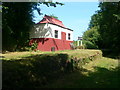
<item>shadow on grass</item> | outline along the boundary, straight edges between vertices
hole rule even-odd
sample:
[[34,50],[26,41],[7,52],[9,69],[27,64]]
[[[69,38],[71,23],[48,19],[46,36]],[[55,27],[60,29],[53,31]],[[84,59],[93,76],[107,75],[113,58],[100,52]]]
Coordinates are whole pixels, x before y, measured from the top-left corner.
[[64,74],[65,73],[70,72],[72,69],[73,68],[69,66],[73,64],[67,65],[66,63],[68,59],[68,55],[66,54],[59,54],[51,55],[45,54],[41,54],[39,55],[35,55],[18,60],[12,60],[6,61],[8,60],[3,60],[2,63],[3,69],[2,67],[3,73],[2,71],[3,80],[2,78],[3,84],[3,88],[35,88],[43,86],[49,83],[49,81],[56,79],[60,76]]
[[87,78],[88,80],[87,81],[89,82],[87,82],[89,85],[89,87],[93,87],[98,88],[96,87],[103,88],[116,88],[120,87],[119,85],[120,83],[119,84],[120,79],[118,74],[120,73],[120,68],[116,68],[112,70],[109,70],[105,68],[98,67],[94,67],[95,71],[96,72],[93,72],[89,73]]
[[100,50],[102,51],[104,57],[106,57],[116,59],[120,59],[120,52],[117,51],[112,49],[113,50],[105,49]]
[[[117,68],[113,70],[109,70],[105,68],[98,67],[94,67],[96,71],[94,72],[89,71],[85,69],[84,69],[79,72],[75,72],[70,74],[68,74],[55,82],[45,87],[46,88],[120,88],[120,82],[119,84],[120,79],[118,74],[120,74],[120,69],[118,68]],[[87,72],[85,71],[89,72],[88,75],[85,75],[80,72],[84,72],[84,71]]]
[[[115,88],[119,87],[118,84],[119,84],[118,82],[120,79],[118,74],[120,74],[120,69],[118,68],[117,68],[113,70],[109,70],[105,68],[98,67],[94,67],[94,69],[97,71],[93,72],[89,71],[85,69],[84,69],[73,71],[73,67],[71,62],[67,62],[69,58],[67,54],[45,54],[41,54],[39,55],[34,55],[29,57],[23,58],[19,60],[8,60],[10,61],[4,60],[2,62],[2,70],[3,68],[2,77],[3,75],[2,79],[3,83],[2,84],[3,89],[8,88],[48,88],[52,87],[53,88],[57,87],[64,88],[94,88],[103,87],[111,88],[111,87]],[[81,73],[84,72],[89,72],[89,74],[87,75]],[[54,81],[59,80],[56,82]]]

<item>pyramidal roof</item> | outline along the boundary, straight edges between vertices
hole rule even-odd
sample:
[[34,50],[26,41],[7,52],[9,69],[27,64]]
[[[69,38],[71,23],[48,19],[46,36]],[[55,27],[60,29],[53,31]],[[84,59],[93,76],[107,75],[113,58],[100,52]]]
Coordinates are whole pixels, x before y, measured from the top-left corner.
[[65,28],[65,27],[62,22],[62,21],[59,20],[55,18],[51,17],[47,15],[46,14],[43,18],[38,24],[41,23],[49,23],[53,24],[58,25]]

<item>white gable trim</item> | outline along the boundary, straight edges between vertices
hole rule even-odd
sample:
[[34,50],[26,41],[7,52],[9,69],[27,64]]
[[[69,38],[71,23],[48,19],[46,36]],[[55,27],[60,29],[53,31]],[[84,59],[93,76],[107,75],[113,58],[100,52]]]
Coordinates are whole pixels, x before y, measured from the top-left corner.
[[[58,30],[58,38],[56,39],[61,39],[61,32],[65,32],[66,34],[66,40],[70,41],[74,41],[73,40],[73,31],[68,29],[69,28],[65,28],[58,26],[60,25],[55,25],[50,23],[47,23],[43,24],[37,24],[31,29],[30,34],[30,38],[55,38],[55,32],[54,34],[55,30]],[[68,33],[70,33],[71,37],[70,36],[70,40],[68,38]]]

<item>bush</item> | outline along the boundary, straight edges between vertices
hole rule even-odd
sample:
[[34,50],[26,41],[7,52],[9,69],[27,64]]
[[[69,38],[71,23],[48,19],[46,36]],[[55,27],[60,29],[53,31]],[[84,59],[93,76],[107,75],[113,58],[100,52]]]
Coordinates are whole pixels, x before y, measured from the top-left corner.
[[27,45],[23,47],[20,48],[19,51],[34,51],[32,50],[36,51],[40,51],[38,50],[37,49],[38,44],[37,41],[35,41],[28,46]]
[[83,46],[78,46],[77,49],[85,49],[85,48],[84,44]]
[[85,48],[90,49],[97,49],[98,47],[98,46],[89,41],[83,41],[83,42],[85,46]]
[[38,45],[39,44],[35,41],[36,42],[32,43],[31,48],[31,50],[36,50]]

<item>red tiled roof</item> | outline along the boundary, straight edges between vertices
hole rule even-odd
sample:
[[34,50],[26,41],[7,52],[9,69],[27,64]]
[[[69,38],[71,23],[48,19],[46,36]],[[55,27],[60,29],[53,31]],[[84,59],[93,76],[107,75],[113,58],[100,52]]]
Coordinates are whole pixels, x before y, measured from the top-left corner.
[[47,15],[43,16],[45,17],[37,24],[42,23],[50,23],[58,25],[62,27],[67,28],[63,25],[62,21],[59,20],[55,18],[51,17]]

